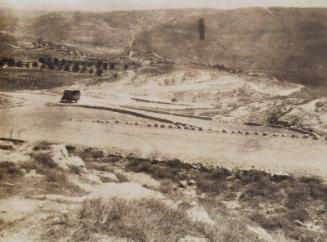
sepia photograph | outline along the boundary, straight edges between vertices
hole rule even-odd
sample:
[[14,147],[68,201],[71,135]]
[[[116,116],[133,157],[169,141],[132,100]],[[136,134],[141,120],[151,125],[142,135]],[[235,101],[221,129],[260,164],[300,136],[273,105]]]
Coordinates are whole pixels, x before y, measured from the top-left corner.
[[0,0],[0,242],[327,242],[327,0],[45,0]]

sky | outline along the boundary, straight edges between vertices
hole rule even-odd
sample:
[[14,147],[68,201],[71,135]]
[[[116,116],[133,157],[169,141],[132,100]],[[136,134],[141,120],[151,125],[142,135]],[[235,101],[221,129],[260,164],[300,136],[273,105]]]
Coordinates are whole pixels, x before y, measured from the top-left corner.
[[0,0],[0,6],[22,9],[63,10],[77,10],[100,11],[120,10],[139,9],[177,8],[221,8],[226,9],[244,7],[260,6],[263,7],[275,6],[290,7],[327,7],[327,0]]

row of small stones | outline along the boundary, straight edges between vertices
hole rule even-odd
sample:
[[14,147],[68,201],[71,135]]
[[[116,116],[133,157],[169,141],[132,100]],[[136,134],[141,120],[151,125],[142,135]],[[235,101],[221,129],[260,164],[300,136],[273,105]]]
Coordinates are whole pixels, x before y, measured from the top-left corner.
[[[256,131],[252,133],[247,131],[236,130],[229,131],[224,129],[222,130],[214,130],[210,128],[206,130],[201,127],[197,127],[193,126],[179,124],[172,124],[168,125],[162,124],[158,124],[154,123],[156,124],[146,124],[146,127],[152,128],[150,127],[158,128],[181,129],[195,131],[199,131],[201,132],[206,131],[210,133],[225,133],[246,135],[250,135],[270,137],[283,137],[300,138],[307,139],[311,138],[318,141],[318,137],[312,136],[308,135],[310,134],[298,135],[294,134],[290,135],[282,134],[269,134],[266,132],[261,132]],[[135,126],[142,125],[137,122],[123,122],[115,119],[114,123],[116,124],[135,125]],[[109,124],[110,122],[111,121],[96,120],[91,121],[94,123]],[[81,118],[79,121],[82,122]],[[327,142],[327,137],[325,139]]]

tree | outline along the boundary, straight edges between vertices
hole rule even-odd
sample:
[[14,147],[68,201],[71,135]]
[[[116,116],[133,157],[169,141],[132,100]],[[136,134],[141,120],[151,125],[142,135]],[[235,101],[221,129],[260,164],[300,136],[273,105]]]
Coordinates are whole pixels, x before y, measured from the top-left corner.
[[83,73],[86,73],[87,71],[87,66],[85,65],[83,65],[81,69],[82,74]]
[[77,73],[78,72],[80,68],[79,69],[79,65],[80,64],[76,63],[73,65],[73,72]]
[[66,64],[66,60],[65,59],[61,59],[60,64],[63,66],[67,65]]
[[39,62],[42,64],[45,64],[46,63],[46,59],[44,57],[40,57],[42,58],[39,58]]
[[22,68],[23,66],[23,65],[22,61],[18,61],[16,64],[16,67]]
[[64,71],[69,72],[70,70],[70,65],[68,64],[66,64],[64,68]]
[[51,57],[47,57],[46,59],[46,63],[48,66],[53,65],[53,62]]
[[51,70],[55,70],[55,65],[51,62],[48,63],[48,68]]
[[104,63],[103,65],[103,69],[106,70],[108,69],[108,63]]
[[53,62],[54,65],[57,66],[59,65],[59,59],[57,58],[55,58]]
[[102,68],[103,64],[102,60],[98,60],[98,62],[97,62],[96,66],[98,69]]
[[62,65],[58,65],[56,68],[57,71],[61,71],[63,68],[63,66]]
[[8,61],[8,66],[12,67],[15,66],[15,60],[13,58],[9,58]]
[[96,72],[97,76],[101,76],[103,72],[102,68],[97,68]]

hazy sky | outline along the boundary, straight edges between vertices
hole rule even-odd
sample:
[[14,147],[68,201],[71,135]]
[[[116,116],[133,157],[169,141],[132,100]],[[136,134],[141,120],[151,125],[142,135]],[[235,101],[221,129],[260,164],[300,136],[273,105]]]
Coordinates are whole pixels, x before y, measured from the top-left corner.
[[0,6],[4,6],[22,9],[37,9],[60,10],[66,9],[73,10],[83,10],[98,11],[136,9],[170,8],[186,8],[197,7],[220,8],[235,8],[240,7],[261,6],[265,7],[270,6],[278,6],[309,7],[327,7],[327,0],[0,0]]

